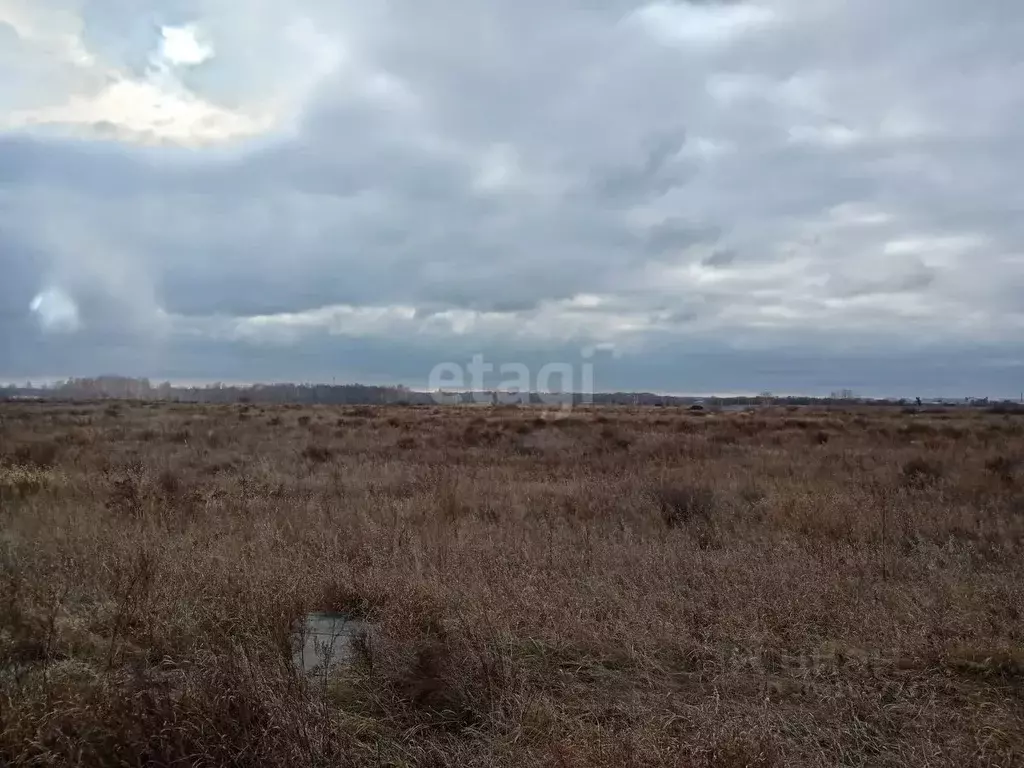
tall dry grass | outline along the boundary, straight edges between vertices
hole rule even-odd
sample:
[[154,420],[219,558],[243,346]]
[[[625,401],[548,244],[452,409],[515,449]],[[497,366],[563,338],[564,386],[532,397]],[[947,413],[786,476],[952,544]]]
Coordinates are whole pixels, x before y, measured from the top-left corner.
[[[563,766],[1024,765],[1024,419],[999,414],[779,411],[705,416],[668,409],[595,408],[552,420],[536,409],[7,404],[0,407],[0,765]],[[342,610],[377,624],[357,663],[322,680],[305,680],[291,664],[291,630],[306,611]]]

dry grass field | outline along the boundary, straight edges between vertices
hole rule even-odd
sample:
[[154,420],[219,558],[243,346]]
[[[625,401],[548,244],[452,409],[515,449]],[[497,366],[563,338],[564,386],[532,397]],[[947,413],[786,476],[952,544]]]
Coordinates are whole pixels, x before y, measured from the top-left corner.
[[[531,408],[298,407],[11,403],[0,405],[0,764],[14,766],[615,766],[1024,766],[1024,417],[977,412],[909,413],[881,408],[842,412],[807,409],[700,415],[672,409],[579,409],[559,420]],[[343,611],[375,626],[353,665],[307,678],[292,665],[291,631],[307,612]]]

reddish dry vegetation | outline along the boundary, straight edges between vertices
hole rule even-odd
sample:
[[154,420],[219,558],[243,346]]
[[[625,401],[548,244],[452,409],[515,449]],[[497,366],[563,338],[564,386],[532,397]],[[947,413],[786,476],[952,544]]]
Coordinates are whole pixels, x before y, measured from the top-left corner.
[[[954,766],[1024,764],[1024,419],[997,414],[775,411],[704,416],[668,409],[581,409],[558,421],[535,409],[7,404],[0,414],[0,765],[488,766]],[[345,610],[377,624],[357,663],[326,677],[303,678],[291,665],[290,630],[310,610]]]

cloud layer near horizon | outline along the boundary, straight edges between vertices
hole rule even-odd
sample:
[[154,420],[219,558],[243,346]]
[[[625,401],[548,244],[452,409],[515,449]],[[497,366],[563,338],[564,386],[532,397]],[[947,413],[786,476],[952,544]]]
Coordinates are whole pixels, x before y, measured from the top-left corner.
[[694,391],[821,391],[849,386],[880,393],[1013,394],[1021,388],[1024,264],[1024,194],[1014,174],[1022,159],[1024,7],[1008,0],[969,4],[951,0],[750,0],[746,2],[504,2],[477,0],[359,3],[198,0],[0,0],[0,357],[0,377],[123,373],[226,380],[331,378],[424,384],[433,365],[482,353],[494,361],[579,360],[580,349],[602,344],[596,378],[600,387]]

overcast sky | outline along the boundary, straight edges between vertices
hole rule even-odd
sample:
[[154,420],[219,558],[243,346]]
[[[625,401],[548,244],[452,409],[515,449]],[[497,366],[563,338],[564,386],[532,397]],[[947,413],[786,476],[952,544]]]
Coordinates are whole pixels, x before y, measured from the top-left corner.
[[765,0],[650,3],[610,0],[0,0],[0,380],[117,373],[183,380],[329,380],[426,384],[433,366],[481,354],[492,363],[591,362],[597,388],[692,392],[776,392],[1017,396],[1024,387],[1024,143],[1024,4],[1016,0]]

